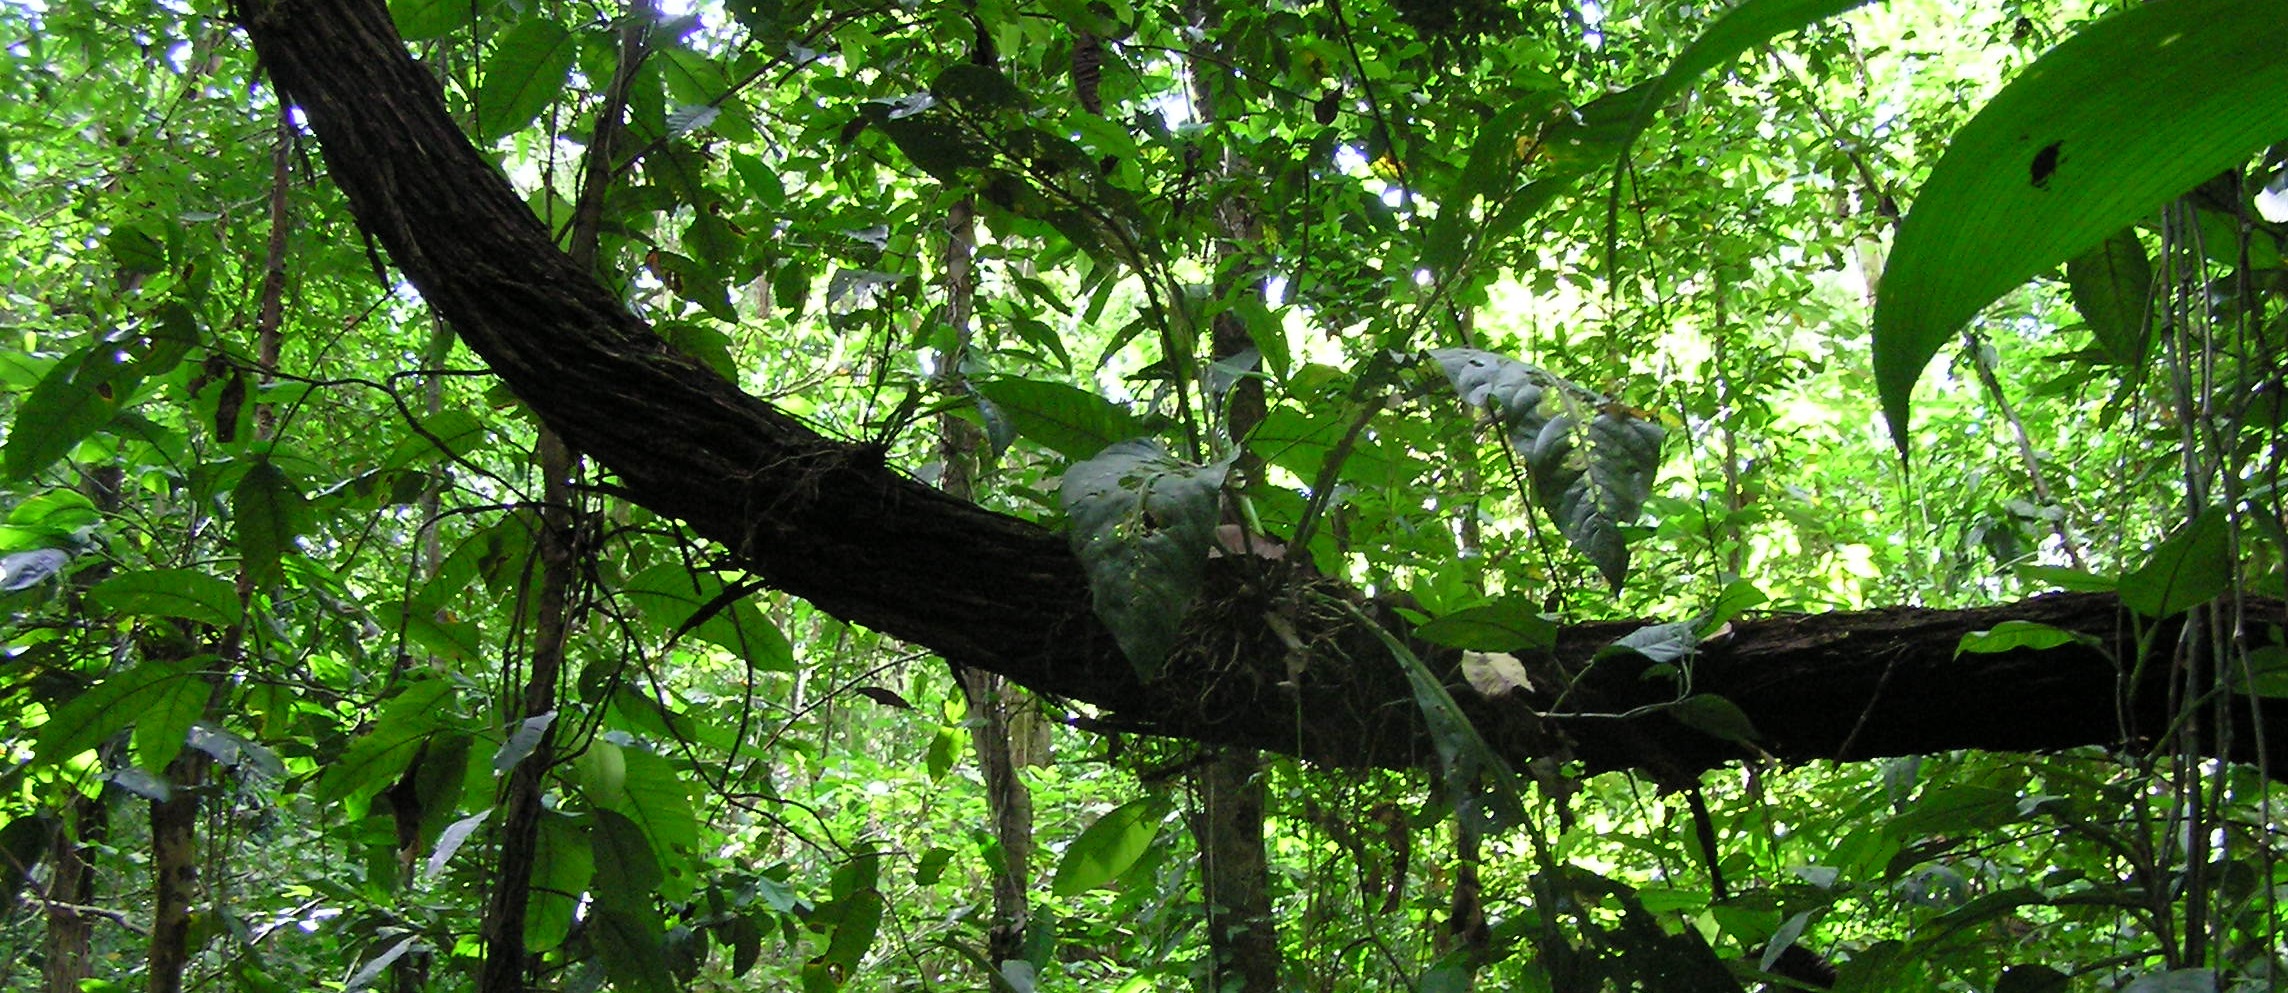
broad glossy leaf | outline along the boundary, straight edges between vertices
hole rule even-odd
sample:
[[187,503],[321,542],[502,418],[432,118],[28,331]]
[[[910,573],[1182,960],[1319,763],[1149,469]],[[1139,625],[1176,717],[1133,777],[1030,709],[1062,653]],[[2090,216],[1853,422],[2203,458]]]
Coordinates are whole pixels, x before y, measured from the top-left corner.
[[2229,544],[2231,524],[2222,507],[2210,507],[2163,542],[2139,568],[2122,577],[2117,587],[2122,604],[2148,617],[2169,617],[2215,598],[2230,588],[2234,575]]
[[0,544],[0,549],[9,550],[52,545],[69,539],[83,529],[93,526],[101,520],[102,514],[88,497],[75,490],[58,488],[46,491],[23,500],[8,511],[5,528],[0,532],[13,538],[21,538],[24,544]]
[[2275,699],[2288,698],[2288,648],[2276,645],[2265,645],[2249,652],[2244,666],[2234,666],[2229,674],[2232,687],[2236,692]]
[[1159,798],[1148,796],[1124,804],[1101,816],[1068,846],[1061,858],[1052,883],[1052,891],[1059,896],[1070,897],[1101,887],[1118,878],[1136,863],[1157,836],[1166,807]]
[[591,816],[589,834],[594,854],[594,897],[602,906],[619,907],[647,906],[664,878],[659,859],[654,853],[642,826],[617,810],[595,810]]
[[201,571],[189,569],[129,571],[105,580],[89,592],[90,601],[107,610],[131,615],[176,617],[227,628],[241,618],[241,606],[236,589],[230,582]]
[[2081,31],[2027,68],[1955,135],[1904,219],[1883,279],[1873,329],[1874,367],[1882,405],[1901,451],[1906,450],[1910,391],[1931,358],[1978,311],[2008,291],[2154,212],[2169,199],[2244,161],[2288,132],[2288,28],[2277,0],[2158,0],[2132,6]]
[[475,3],[465,0],[390,0],[390,12],[401,37],[408,42],[428,40],[447,34],[471,23],[480,9],[491,6],[491,2]]
[[1101,396],[1060,383],[1017,379],[999,379],[974,383],[975,391],[987,399],[1013,425],[1018,434],[1074,460],[1087,459],[1115,443],[1148,433],[1127,411]]
[[563,90],[577,54],[576,38],[568,29],[544,16],[532,13],[505,32],[489,56],[475,99],[479,135],[485,142],[495,141],[529,125]]
[[851,893],[839,899],[832,909],[836,922],[826,949],[820,956],[819,962],[845,974],[855,971],[875,943],[886,906],[881,892],[869,887]]
[[1526,465],[1538,503],[1574,547],[1585,555],[1616,590],[1627,575],[1629,552],[1621,527],[1634,521],[1649,495],[1659,467],[1663,428],[1540,369],[1494,353],[1474,349],[1452,348],[1430,352],[1467,405],[1491,410],[1509,442]]
[[1703,693],[1689,696],[1669,706],[1666,711],[1675,719],[1691,728],[1724,740],[1745,744],[1761,737],[1748,716],[1735,703],[1719,695]]
[[620,798],[608,807],[639,827],[652,852],[662,878],[657,887],[663,898],[673,903],[687,899],[693,890],[692,864],[698,853],[698,821],[690,796],[690,787],[667,759],[641,749],[621,749],[623,776]]
[[1198,467],[1172,458],[1155,440],[1139,439],[1115,444],[1065,473],[1060,496],[1072,526],[1071,543],[1090,580],[1094,612],[1103,620],[1140,676],[1153,679],[1176,642],[1178,628],[1200,587],[1219,512],[1219,495],[1229,462]]
[[168,697],[183,683],[205,684],[194,677],[201,667],[213,661],[212,656],[180,661],[149,661],[130,669],[113,674],[58,706],[39,730],[33,749],[34,762],[45,765],[66,761],[96,747],[138,718],[143,708]]

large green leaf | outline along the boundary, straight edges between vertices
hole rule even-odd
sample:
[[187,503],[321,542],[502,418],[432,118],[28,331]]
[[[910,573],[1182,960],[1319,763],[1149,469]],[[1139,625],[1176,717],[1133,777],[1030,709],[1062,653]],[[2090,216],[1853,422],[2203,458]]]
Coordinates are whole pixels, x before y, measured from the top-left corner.
[[60,705],[39,730],[33,751],[35,763],[48,764],[65,761],[96,747],[135,720],[144,709],[169,699],[183,683],[204,684],[193,678],[200,668],[213,661],[211,656],[178,661],[150,661],[108,677]]
[[260,458],[251,465],[232,492],[233,529],[244,569],[257,585],[275,585],[282,577],[279,560],[291,549],[304,503],[301,492],[269,458]]
[[176,617],[223,627],[236,623],[241,615],[241,607],[235,587],[229,582],[201,571],[189,569],[129,571],[106,580],[90,591],[89,599],[98,606],[122,614]]
[[1414,629],[1413,637],[1436,644],[1481,652],[1512,652],[1547,649],[1554,646],[1558,635],[1558,626],[1542,616],[1537,606],[1521,598],[1510,597],[1446,614]]
[[1635,520],[1649,494],[1659,467],[1663,428],[1540,369],[1497,354],[1474,349],[1450,348],[1431,352],[1466,404],[1490,410],[1527,469],[1538,503],[1574,547],[1585,555],[1616,590],[1627,576],[1629,554],[1622,528]]
[[55,364],[18,404],[1,459],[8,479],[25,480],[67,454],[74,446],[111,420],[134,385],[133,366],[116,345],[97,345],[76,353]]
[[1158,797],[1147,796],[1127,803],[1104,814],[1067,847],[1061,858],[1052,883],[1052,891],[1059,896],[1074,896],[1107,884],[1121,876],[1141,857],[1157,836],[1166,807]]
[[666,962],[664,929],[656,911],[646,905],[634,907],[599,906],[588,916],[586,932],[606,973],[616,989],[645,993],[675,993],[676,984]]
[[2118,591],[2122,604],[2148,617],[2169,617],[2222,595],[2232,584],[2231,522],[2222,507],[2210,507],[2158,546],[2142,566],[2119,579]]
[[132,743],[137,766],[154,773],[161,773],[184,748],[192,725],[203,716],[213,690],[212,684],[207,679],[183,678],[170,680],[153,687],[153,691],[135,701],[135,709],[127,712],[135,722]]
[[613,810],[606,809],[593,812],[589,831],[594,857],[594,897],[601,906],[633,909],[649,905],[653,894],[663,880],[660,864],[641,826],[625,815]]
[[2288,130],[2288,22],[2277,0],[2155,0],[2100,21],[2047,53],[2012,82],[1956,134],[1905,218],[1882,282],[1873,331],[1874,369],[1884,410],[1901,451],[1906,449],[1910,392],[1926,364],[1958,329],[1999,296],[2152,213],[2170,198],[2246,160]]
[[492,51],[475,98],[479,135],[486,141],[497,140],[530,124],[562,91],[576,57],[576,38],[570,31],[549,18],[534,13],[508,30]]
[[1002,379],[974,383],[975,391],[1013,425],[1018,434],[1074,460],[1085,459],[1115,443],[1148,433],[1123,409],[1100,396],[1064,384],[1034,380]]
[[2134,367],[2142,363],[2154,327],[2150,317],[2154,275],[2151,262],[2135,228],[2126,228],[2106,238],[2103,243],[2067,262],[2067,279],[2073,306],[2089,325],[2100,348],[2112,362]]
[[1071,543],[1089,577],[1095,613],[1103,620],[1140,677],[1154,679],[1177,638],[1178,627],[1200,587],[1219,512],[1219,493],[1230,463],[1196,466],[1173,458],[1155,440],[1138,439],[1116,443],[1065,473],[1059,495],[1072,524]]
[[353,741],[342,755],[326,766],[317,783],[314,799],[321,806],[369,794],[397,780],[418,753],[425,739],[440,725],[444,709],[454,690],[451,680],[433,678],[414,683],[391,700],[374,721],[370,731]]
[[534,952],[550,951],[567,938],[583,893],[588,889],[593,873],[594,859],[587,833],[581,830],[579,821],[556,812],[544,812],[540,819],[535,860],[524,928],[525,945]]
[[660,873],[659,892],[668,900],[676,903],[688,898],[693,888],[692,862],[698,857],[698,819],[690,798],[690,787],[667,759],[649,752],[631,748],[622,750],[624,775],[619,801],[609,807],[639,827],[649,844]]
[[784,635],[747,596],[732,595],[719,577],[708,571],[696,571],[676,562],[655,565],[627,581],[620,595],[639,607],[662,636],[690,634],[730,651],[762,671],[791,672],[796,667],[791,646]]

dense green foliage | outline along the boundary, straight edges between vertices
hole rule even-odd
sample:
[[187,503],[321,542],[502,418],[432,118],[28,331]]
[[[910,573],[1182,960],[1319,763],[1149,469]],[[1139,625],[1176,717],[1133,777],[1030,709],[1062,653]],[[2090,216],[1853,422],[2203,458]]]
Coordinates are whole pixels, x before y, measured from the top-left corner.
[[[1281,551],[1443,624],[1450,644],[1497,649],[1562,622],[2002,602],[2056,588],[2109,588],[2156,617],[2223,600],[2210,622],[2256,647],[2194,646],[2187,692],[2285,690],[2279,633],[2234,610],[2280,590],[2284,231],[2251,206],[2283,169],[2281,16],[2254,2],[2158,0],[2137,16],[2185,18],[2266,57],[2218,57],[2102,100],[2059,122],[2055,94],[2000,101],[1997,162],[2034,215],[2010,214],[1991,177],[1924,183],[1975,112],[2053,44],[2080,34],[2107,59],[2103,0],[1936,0],[1714,3],[1150,4],[1056,0],[865,6],[738,0],[688,13],[576,0],[392,0],[393,17],[467,129],[549,225],[666,338],[778,406],[922,479],[970,478],[980,504],[1078,531],[1103,616],[1141,673],[1157,671],[1220,522],[1293,542]],[[220,1],[0,4],[0,329],[0,555],[0,988],[33,988],[82,923],[89,990],[153,984],[155,810],[198,797],[186,983],[202,989],[475,988],[509,773],[538,753],[546,789],[522,934],[548,989],[1175,989],[1207,984],[1190,744],[1080,731],[1095,715],[1050,699],[1026,730],[1040,880],[1022,968],[987,962],[988,878],[1004,857],[970,751],[980,727],[942,661],[750,582],[731,559],[579,469],[563,611],[546,603],[540,428],[371,248]],[[1270,877],[1287,985],[1318,990],[1627,989],[1707,959],[1755,979],[1792,942],[1834,959],[1850,990],[2260,990],[2288,985],[2279,773],[2211,762],[2160,732],[2124,754],[1954,755],[1792,768],[1748,764],[1702,783],[1716,858],[1701,850],[1689,796],[1651,778],[1519,769],[1483,808],[1427,774],[1267,766]],[[543,714],[522,707],[537,645],[561,621],[566,675]],[[1872,305],[1894,238],[1923,317]],[[974,297],[948,279],[949,217],[974,215]],[[608,170],[581,169],[615,87],[627,118]],[[1757,736],[1711,696],[1677,716],[1731,741]],[[2176,129],[2099,153],[2090,135]],[[1237,416],[1241,381],[1263,385],[1261,418]],[[1487,827],[1479,878],[1455,836]],[[2055,143],[2009,130],[2021,119],[2068,129]]]

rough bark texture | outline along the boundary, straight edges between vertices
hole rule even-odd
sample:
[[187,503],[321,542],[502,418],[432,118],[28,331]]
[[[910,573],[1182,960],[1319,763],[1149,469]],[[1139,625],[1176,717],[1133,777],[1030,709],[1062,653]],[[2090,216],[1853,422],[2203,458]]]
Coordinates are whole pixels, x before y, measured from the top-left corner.
[[154,883],[151,934],[148,948],[146,989],[151,993],[179,993],[184,987],[184,974],[191,952],[191,910],[196,894],[196,832],[200,808],[200,799],[210,761],[204,753],[188,748],[167,766],[167,779],[173,791],[169,798],[150,802],[151,872]]
[[[433,80],[410,60],[379,0],[281,0],[247,12],[247,29],[282,93],[302,108],[356,214],[431,303],[509,386],[571,445],[615,473],[630,497],[729,547],[760,577],[826,611],[1050,694],[1096,705],[1127,729],[1280,751],[1335,765],[1418,766],[1434,754],[1403,678],[1384,650],[1323,597],[1348,595],[1329,582],[1282,581],[1253,558],[1219,559],[1208,599],[1189,622],[1191,666],[1153,685],[1142,684],[1089,610],[1085,580],[1062,535],[954,499],[895,473],[853,447],[827,440],[667,346],[551,244],[548,232],[447,118]],[[2120,658],[2132,658],[2125,617],[2109,596],[2052,596],[1979,612],[1897,609],[1746,621],[1693,660],[1694,689],[1736,702],[1763,732],[1762,750],[1781,760],[1854,759],[1959,749],[2040,750],[2135,741],[2166,726],[2159,684],[2134,695],[2127,729],[2116,718],[2117,668],[2106,653],[2078,647],[1955,658],[1958,636],[2009,618],[2035,619],[2096,636]],[[1464,703],[1491,741],[1514,760],[1569,754],[1591,771],[1638,768],[1672,782],[1753,754],[1654,712],[1624,720],[1609,716],[1674,697],[1672,683],[1639,679],[1642,662],[1589,659],[1632,624],[1568,627],[1554,653],[1535,660],[1541,692]],[[1261,621],[1266,610],[1284,614],[1310,649],[1300,677],[1289,678],[1287,645]],[[2273,769],[2288,769],[2288,722],[2268,713]],[[1571,684],[1561,717],[1549,689]],[[2277,622],[2281,608],[2267,603],[2259,616]]]
[[80,909],[95,904],[96,878],[94,859],[108,832],[108,811],[101,801],[75,793],[62,811],[61,825],[52,840],[49,857],[44,955],[41,965],[46,993],[81,993],[81,981],[91,977],[91,943],[94,920]]

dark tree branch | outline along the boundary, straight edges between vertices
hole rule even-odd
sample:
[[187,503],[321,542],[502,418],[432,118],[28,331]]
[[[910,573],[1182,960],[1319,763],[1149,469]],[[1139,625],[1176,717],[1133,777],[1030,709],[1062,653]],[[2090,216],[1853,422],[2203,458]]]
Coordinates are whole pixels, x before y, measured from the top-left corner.
[[[565,441],[617,474],[632,498],[722,544],[764,580],[831,613],[1042,691],[1098,706],[1117,727],[1276,750],[1335,765],[1416,766],[1434,754],[1401,673],[1377,641],[1326,600],[1356,596],[1323,581],[1263,582],[1244,559],[1220,559],[1208,600],[1187,623],[1187,650],[1168,679],[1142,684],[1090,610],[1084,576],[1060,534],[953,499],[855,455],[670,348],[552,243],[551,235],[449,119],[432,79],[409,58],[380,0],[248,0],[245,25],[281,93],[301,108],[355,214],[456,332]],[[1783,760],[1854,759],[1961,749],[2037,750],[2140,742],[2165,727],[2164,665],[2131,696],[2129,728],[2117,717],[2118,659],[2134,657],[2126,618],[2110,597],[2052,596],[1980,611],[1888,610],[1746,621],[1692,661],[1693,690],[1732,699],[1762,731],[1764,752]],[[1664,713],[1610,717],[1675,698],[1673,682],[1641,679],[1642,663],[1588,659],[1633,624],[1569,627],[1553,656],[1533,660],[1538,690],[1493,701],[1458,694],[1488,739],[1513,760],[1573,756],[1591,770],[1638,769],[1675,783],[1754,752],[1690,729]],[[2090,635],[2108,647],[1954,657],[1959,635],[2013,618],[2038,620]],[[2268,714],[2273,769],[2288,768],[2288,724]],[[1300,655],[1264,621],[1281,615],[1308,651]]]

